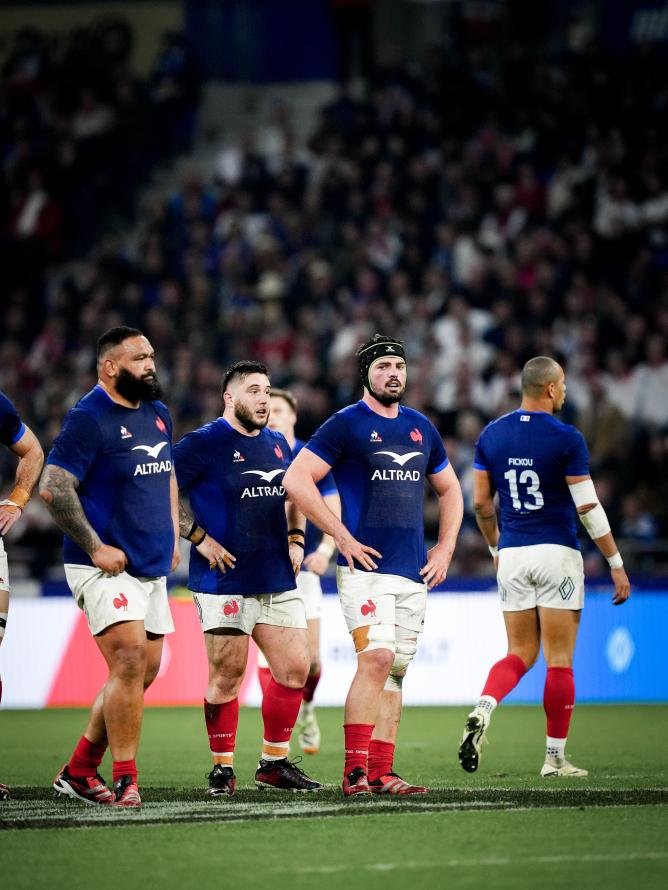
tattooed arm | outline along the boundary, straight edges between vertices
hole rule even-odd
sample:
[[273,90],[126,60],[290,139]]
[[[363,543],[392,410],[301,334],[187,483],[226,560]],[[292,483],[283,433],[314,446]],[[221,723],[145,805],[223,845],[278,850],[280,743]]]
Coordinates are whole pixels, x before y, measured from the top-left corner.
[[184,501],[186,496],[182,490],[179,497],[179,525],[180,535],[195,544],[197,550],[209,563],[211,569],[218,567],[223,574],[228,568],[233,569],[237,559],[203,529],[194,523],[194,519],[188,506]]
[[26,425],[24,435],[9,448],[20,458],[16,470],[14,489],[0,504],[0,535],[4,535],[20,517],[30,498],[33,489],[39,477],[44,460],[43,451],[39,442],[33,432]]
[[102,543],[97,533],[90,524],[84,512],[76,490],[80,481],[72,474],[62,468],[48,463],[43,473],[40,483],[40,496],[47,505],[58,527],[91,557],[93,564],[109,575],[117,575],[125,569],[127,558],[124,552],[118,548]]

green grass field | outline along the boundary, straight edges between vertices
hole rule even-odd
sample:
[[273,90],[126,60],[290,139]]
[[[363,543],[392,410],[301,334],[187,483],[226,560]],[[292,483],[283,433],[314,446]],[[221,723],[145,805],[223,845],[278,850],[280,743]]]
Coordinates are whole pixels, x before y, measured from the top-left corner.
[[[289,888],[398,888],[421,880],[443,888],[625,888],[632,884],[648,889],[668,886],[668,708],[657,706],[579,706],[575,712],[568,753],[572,761],[591,770],[588,779],[541,780],[544,715],[539,707],[508,707],[497,710],[480,769],[473,777],[461,771],[455,756],[466,708],[414,708],[405,710],[395,768],[407,778],[433,788],[425,798],[343,800],[339,788],[342,758],[341,710],[320,709],[323,751],[302,764],[311,776],[327,784],[317,795],[284,795],[254,790],[253,778],[262,729],[258,710],[242,709],[235,768],[241,789],[234,799],[206,800],[204,793],[209,763],[202,713],[197,709],[149,709],[146,713],[138,763],[144,805],[140,812],[117,812],[55,797],[49,786],[84,726],[85,712],[72,710],[0,712],[0,779],[12,787],[13,799],[0,805],[1,872],[10,888],[186,888],[190,887]],[[110,764],[105,760],[102,772],[110,779]]]

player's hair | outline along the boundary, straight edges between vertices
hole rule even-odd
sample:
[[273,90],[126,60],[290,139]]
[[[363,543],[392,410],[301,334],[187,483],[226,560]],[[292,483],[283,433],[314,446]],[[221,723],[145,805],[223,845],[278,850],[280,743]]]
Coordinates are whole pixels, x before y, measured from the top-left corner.
[[395,345],[404,349],[404,345],[403,341],[384,335],[376,333],[371,338],[360,345],[356,351],[355,354],[358,358],[371,348],[380,344],[390,344]]
[[527,361],[522,370],[521,375],[521,381],[522,393],[532,397],[539,397],[542,393],[546,385],[557,380],[559,372],[559,365],[554,359],[544,356],[538,356]]
[[294,413],[297,414],[297,400],[293,393],[289,390],[278,388],[272,388],[270,390],[270,397],[282,398],[288,403]]
[[99,337],[97,343],[97,361],[99,361],[108,350],[133,337],[144,336],[143,332],[135,328],[127,326],[118,326],[108,330]]
[[257,373],[269,376],[269,370],[263,363],[253,360],[241,360],[232,365],[225,373],[222,380],[221,389],[221,395],[225,393],[231,381],[237,378],[244,379],[251,374]]

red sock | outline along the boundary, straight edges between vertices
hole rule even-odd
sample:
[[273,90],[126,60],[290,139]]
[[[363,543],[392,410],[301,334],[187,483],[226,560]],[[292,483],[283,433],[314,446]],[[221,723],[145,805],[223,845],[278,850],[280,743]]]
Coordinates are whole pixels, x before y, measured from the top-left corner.
[[392,772],[393,762],[395,747],[394,743],[371,738],[368,751],[368,778],[370,782],[378,779],[382,776]]
[[562,739],[567,737],[575,699],[575,690],[573,672],[572,668],[562,667],[548,667],[544,690],[544,708],[547,718],[547,736],[558,739]]
[[494,664],[489,674],[481,695],[490,695],[499,702],[514,689],[528,669],[522,659],[512,653]]
[[267,742],[288,743],[297,718],[302,697],[302,688],[291,688],[278,683],[272,677],[263,698],[262,707],[262,714],[264,725],[264,738]]
[[90,777],[95,775],[106,751],[106,746],[97,745],[89,740],[84,736],[82,736],[76,746],[67,767],[69,774],[75,777]]
[[236,736],[239,714],[239,702],[237,698],[222,704],[211,704],[205,698],[204,703],[205,719],[211,752],[215,755],[225,753],[233,752],[235,748]]
[[367,763],[372,732],[374,727],[370,724],[344,724],[345,748],[345,756],[344,775],[347,775],[350,771],[356,767],[360,767],[367,773]]
[[319,671],[315,674],[309,675],[306,681],[303,691],[303,701],[310,702],[313,700],[314,694],[321,677],[321,672]]
[[272,677],[270,668],[266,667],[258,667],[258,678],[263,696],[266,692]]
[[124,776],[131,776],[133,782],[137,783],[137,768],[135,759],[123,761],[113,761],[113,779],[114,783]]

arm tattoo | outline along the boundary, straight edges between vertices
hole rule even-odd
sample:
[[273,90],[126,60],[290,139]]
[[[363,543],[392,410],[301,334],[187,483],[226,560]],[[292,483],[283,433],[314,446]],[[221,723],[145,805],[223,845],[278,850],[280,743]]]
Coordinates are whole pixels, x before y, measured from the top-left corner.
[[179,530],[180,536],[186,538],[192,527],[194,521],[190,511],[183,502],[183,495],[180,495],[179,500]]
[[102,543],[98,535],[92,527],[85,515],[79,498],[76,492],[79,482],[75,476],[62,468],[49,464],[44,471],[40,486],[40,495],[47,505],[57,525],[66,534],[87,553],[91,555]]

